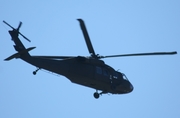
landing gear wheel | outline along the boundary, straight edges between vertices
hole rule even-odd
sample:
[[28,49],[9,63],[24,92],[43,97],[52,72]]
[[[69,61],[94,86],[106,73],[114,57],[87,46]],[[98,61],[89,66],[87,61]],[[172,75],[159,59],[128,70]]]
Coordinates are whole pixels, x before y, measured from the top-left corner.
[[33,70],[33,74],[36,75],[36,74],[40,69],[41,68],[37,68],[34,72]]
[[36,71],[33,71],[33,75],[36,75]]
[[98,99],[99,98],[99,94],[100,93],[96,92],[92,95],[94,95],[94,98]]

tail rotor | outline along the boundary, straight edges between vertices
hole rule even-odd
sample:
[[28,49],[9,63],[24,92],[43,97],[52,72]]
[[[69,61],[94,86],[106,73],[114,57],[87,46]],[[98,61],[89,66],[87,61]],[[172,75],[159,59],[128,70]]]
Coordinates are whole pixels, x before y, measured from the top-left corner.
[[20,32],[19,31],[20,27],[21,29],[22,23],[23,22],[20,22],[17,29],[16,29],[9,24],[5,21],[2,22],[4,23],[13,29],[13,30],[18,32],[18,34],[19,34],[25,39],[30,42],[32,42]]
[[22,25],[22,22],[20,22],[17,29],[16,29],[18,32],[21,27]]

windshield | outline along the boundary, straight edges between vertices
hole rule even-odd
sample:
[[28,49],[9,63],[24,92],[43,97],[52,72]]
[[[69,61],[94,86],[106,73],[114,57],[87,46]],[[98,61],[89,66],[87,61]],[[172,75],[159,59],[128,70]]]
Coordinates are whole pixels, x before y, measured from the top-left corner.
[[128,80],[128,79],[124,73],[122,73],[123,77],[123,79]]
[[118,72],[117,73],[118,76],[116,76],[120,79],[128,80],[128,79],[124,73]]

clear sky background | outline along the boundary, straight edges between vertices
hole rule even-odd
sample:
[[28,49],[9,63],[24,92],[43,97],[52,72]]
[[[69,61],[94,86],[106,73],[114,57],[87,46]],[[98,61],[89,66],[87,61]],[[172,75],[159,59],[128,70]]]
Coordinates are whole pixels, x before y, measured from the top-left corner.
[[[8,62],[2,61],[7,57],[15,53],[12,42],[10,36],[7,31],[11,29],[1,22],[0,29],[0,111],[0,118],[91,118],[173,118],[180,118],[180,64],[179,62],[180,58],[179,54],[171,56],[152,56],[113,58],[103,60],[115,69],[120,71],[126,74],[128,78],[134,86],[134,92],[124,95],[103,95],[98,99],[94,99],[93,94],[96,90],[72,83],[63,76],[56,76],[40,70],[35,77],[32,72],[37,68],[19,59],[14,59]],[[77,18],[81,18],[85,21],[95,52],[101,55],[121,54],[130,53],[165,51],[176,51],[180,52],[180,0],[119,0],[109,1],[99,0],[85,1],[81,0],[73,1],[68,0],[64,1],[60,0],[42,1],[33,0],[29,1],[19,0],[0,0],[0,21],[5,20],[14,27],[18,26],[19,21],[23,21],[20,31],[33,42],[28,42],[21,37],[20,38],[26,47],[36,46],[37,48],[30,52],[31,55],[56,55],[89,56],[89,55]]]

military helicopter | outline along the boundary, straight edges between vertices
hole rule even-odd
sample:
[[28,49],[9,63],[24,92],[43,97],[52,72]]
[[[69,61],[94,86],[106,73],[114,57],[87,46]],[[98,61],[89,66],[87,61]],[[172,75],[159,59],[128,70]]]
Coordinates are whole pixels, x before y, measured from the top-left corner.
[[157,52],[145,53],[125,54],[117,55],[101,56],[95,53],[94,49],[91,42],[84,22],[82,19],[76,19],[79,21],[81,29],[83,33],[88,50],[90,54],[91,55],[87,57],[83,56],[31,56],[29,52],[30,51],[34,49],[36,47],[25,48],[25,47],[20,40],[18,36],[20,35],[25,39],[30,42],[30,40],[21,33],[20,34],[19,30],[22,25],[22,22],[20,22],[18,27],[16,28],[15,28],[10,25],[5,21],[2,21],[6,24],[13,29],[8,31],[11,37],[15,44],[14,47],[17,52],[4,60],[8,61],[14,58],[19,58],[32,65],[36,66],[38,68],[33,72],[34,76],[40,69],[44,69],[60,75],[64,76],[70,80],[72,82],[81,85],[92,88],[96,90],[94,94],[93,93],[94,98],[99,99],[100,95],[109,93],[114,94],[124,94],[132,92],[134,88],[124,73],[120,72],[117,71],[110,66],[108,65],[102,60],[100,59],[114,57],[136,56],[158,55],[170,55],[177,54],[177,52],[176,51],[170,52]]

